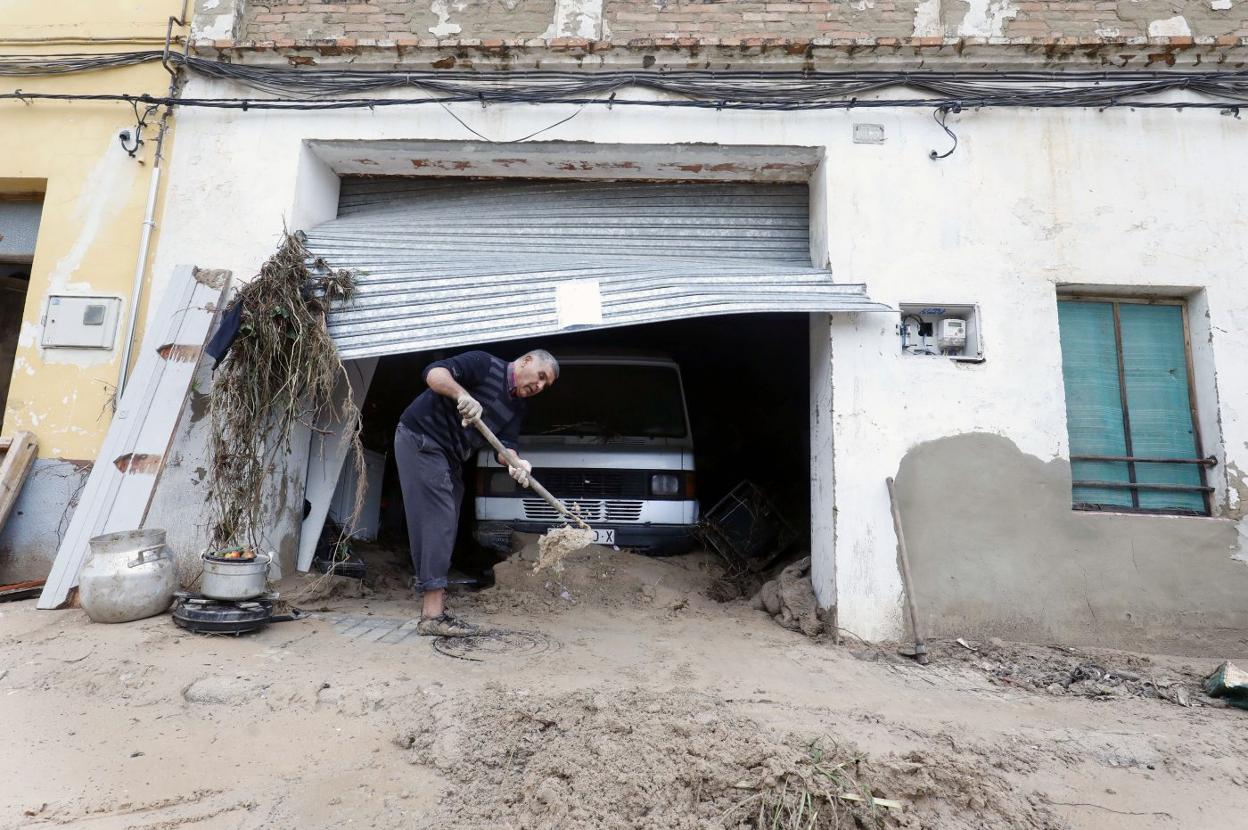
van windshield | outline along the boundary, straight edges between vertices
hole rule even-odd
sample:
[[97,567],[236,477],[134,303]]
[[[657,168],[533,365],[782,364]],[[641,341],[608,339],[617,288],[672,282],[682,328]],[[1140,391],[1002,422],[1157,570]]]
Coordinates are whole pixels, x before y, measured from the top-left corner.
[[629,436],[683,438],[688,433],[678,372],[672,367],[605,364],[592,365],[563,365],[557,382],[548,390],[529,400],[522,432],[526,435],[589,435],[607,438]]

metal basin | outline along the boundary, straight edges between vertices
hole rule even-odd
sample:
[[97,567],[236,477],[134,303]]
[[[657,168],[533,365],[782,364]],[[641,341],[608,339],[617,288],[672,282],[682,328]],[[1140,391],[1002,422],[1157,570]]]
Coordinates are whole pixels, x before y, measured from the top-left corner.
[[257,554],[253,560],[224,560],[215,558],[206,553],[203,556],[203,570],[200,587],[200,592],[203,596],[214,599],[232,601],[252,599],[265,594],[268,578],[268,573],[272,555],[267,553]]

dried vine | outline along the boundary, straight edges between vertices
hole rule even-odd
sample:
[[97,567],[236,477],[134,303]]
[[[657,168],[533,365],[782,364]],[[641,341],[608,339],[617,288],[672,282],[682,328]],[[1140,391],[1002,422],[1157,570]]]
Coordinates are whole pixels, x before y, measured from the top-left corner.
[[214,513],[212,540],[216,549],[237,545],[258,546],[264,530],[265,482],[277,468],[277,461],[289,452],[297,424],[322,434],[342,424],[356,473],[355,509],[347,524],[353,524],[362,502],[365,478],[360,433],[360,412],[349,394],[336,402],[335,389],[347,383],[346,371],[326,327],[326,315],[332,303],[351,299],[356,287],[352,272],[330,268],[321,258],[312,259],[304,244],[304,235],[286,233],[276,253],[261,268],[259,274],[239,291],[234,301],[241,305],[240,327],[230,351],[216,372],[211,396],[212,456],[209,483]]

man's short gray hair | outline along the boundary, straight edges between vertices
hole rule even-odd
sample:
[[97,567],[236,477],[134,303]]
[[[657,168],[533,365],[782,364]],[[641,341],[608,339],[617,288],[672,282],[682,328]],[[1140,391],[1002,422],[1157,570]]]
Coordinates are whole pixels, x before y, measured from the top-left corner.
[[560,373],[560,367],[556,358],[549,352],[543,349],[533,349],[526,353],[522,357],[531,357],[547,366],[553,374],[552,380],[557,380]]

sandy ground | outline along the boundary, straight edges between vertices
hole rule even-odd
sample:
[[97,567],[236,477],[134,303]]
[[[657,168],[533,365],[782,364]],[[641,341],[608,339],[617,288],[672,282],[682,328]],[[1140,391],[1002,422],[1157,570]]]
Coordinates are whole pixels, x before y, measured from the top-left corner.
[[[803,779],[837,791],[899,800],[902,810],[841,802],[840,826],[884,827],[1171,828],[1236,825],[1248,811],[1248,712],[1225,708],[1200,695],[1196,681],[1226,655],[1176,658],[998,643],[934,643],[935,662],[924,669],[896,656],[892,647],[814,640],[781,628],[743,601],[717,605],[702,594],[716,568],[702,555],[660,561],[596,550],[574,556],[560,581],[515,562],[499,567],[499,587],[454,599],[453,609],[489,627],[527,633],[495,638],[472,649],[436,649],[426,637],[370,642],[343,629],[343,619],[409,620],[418,610],[396,577],[363,594],[344,580],[329,597],[300,600],[315,615],[242,637],[204,637],[183,632],[166,616],[123,625],[93,625],[81,611],[38,612],[31,601],[0,605],[0,714],[6,750],[0,754],[0,827],[162,828],[497,827],[756,827],[759,809]],[[279,587],[289,596],[307,588],[298,578]],[[826,806],[816,827],[834,826]]]

